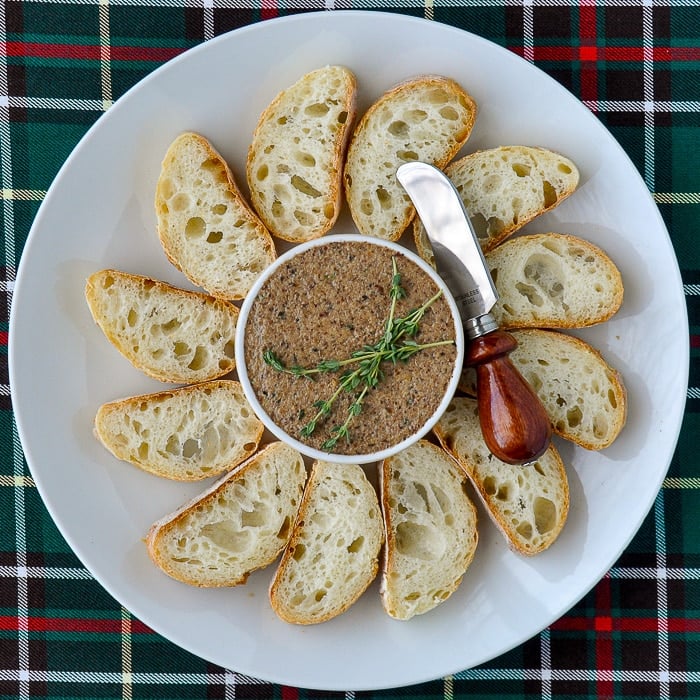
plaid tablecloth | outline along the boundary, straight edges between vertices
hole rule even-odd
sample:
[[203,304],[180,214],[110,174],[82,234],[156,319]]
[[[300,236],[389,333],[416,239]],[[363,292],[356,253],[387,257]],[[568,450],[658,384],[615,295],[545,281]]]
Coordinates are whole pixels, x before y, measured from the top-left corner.
[[119,0],[31,1],[0,0],[0,159],[2,232],[0,239],[0,612],[0,695],[4,698],[295,698],[344,696],[275,685],[207,664],[158,636],[109,596],[84,568],[61,537],[41,501],[24,460],[14,423],[7,362],[9,319],[16,270],[32,220],[55,174],[85,131],[123,92],[159,65],[192,46],[237,27],[294,12],[341,9],[383,9],[420,16],[475,32],[534,62],[579,97],[615,135],[639,169],[668,226],[681,267],[690,321],[691,368],[685,419],[678,448],[654,507],[636,537],[600,583],[563,617],[530,641],[485,665],[418,686],[392,691],[346,693],[347,697],[496,698],[583,697],[700,697],[700,460],[697,450],[700,426],[700,0],[460,0],[416,2],[412,0],[292,0]]

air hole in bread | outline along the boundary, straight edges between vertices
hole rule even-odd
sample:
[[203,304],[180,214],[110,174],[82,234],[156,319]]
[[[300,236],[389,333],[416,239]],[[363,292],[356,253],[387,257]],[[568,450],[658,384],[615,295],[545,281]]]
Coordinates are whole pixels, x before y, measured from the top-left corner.
[[555,503],[549,499],[540,496],[534,499],[533,507],[535,520],[535,527],[540,534],[545,534],[553,529],[557,523],[557,511]]
[[213,231],[208,234],[207,239],[206,239],[208,243],[220,243],[223,238],[223,232],[219,231]]
[[512,168],[518,177],[525,177],[529,175],[531,171],[531,167],[527,164],[519,163],[513,163]]
[[243,510],[241,514],[241,523],[243,527],[252,527],[257,528],[262,527],[273,519],[272,518],[269,507],[262,502],[256,501],[253,505],[252,510]]
[[219,548],[232,552],[245,552],[250,548],[251,542],[255,535],[249,530],[239,530],[232,521],[224,520],[204,525],[201,529],[200,533],[201,537],[208,539]]
[[268,177],[269,173],[269,169],[267,165],[263,164],[258,169],[256,172],[256,177],[258,181],[264,181]]
[[314,223],[314,217],[308,212],[302,210],[296,209],[294,211],[294,217],[297,221],[297,222],[303,226],[308,226]]
[[567,411],[566,416],[567,422],[570,428],[574,428],[580,425],[583,419],[583,414],[581,410],[578,406],[574,406]]
[[408,136],[409,132],[409,127],[404,121],[400,120],[395,120],[389,124],[388,129],[387,129],[390,134],[399,138],[403,138]]
[[414,522],[407,521],[398,524],[396,531],[396,546],[398,551],[405,556],[425,561],[438,560],[443,556],[446,545],[443,535],[434,527]]
[[183,443],[182,448],[182,456],[186,459],[190,459],[196,457],[201,452],[201,448],[198,440],[190,438]]
[[547,208],[554,206],[557,202],[558,197],[556,190],[550,182],[544,179],[542,187],[543,189],[544,207]]
[[191,200],[189,195],[185,193],[177,193],[170,201],[170,208],[174,211],[178,212],[187,210],[189,208]]
[[271,211],[274,217],[279,218],[283,216],[285,211],[284,206],[280,200],[277,197],[272,204]]
[[187,221],[185,228],[185,236],[191,239],[198,238],[204,235],[206,228],[205,220],[200,217],[190,217]]
[[103,289],[109,289],[114,283],[114,277],[108,274],[103,276],[101,283]]
[[561,172],[565,174],[571,174],[572,170],[570,166],[569,166],[565,163],[559,163],[557,167],[557,169]]
[[376,195],[382,210],[389,210],[392,205],[392,198],[390,193],[383,187],[379,186],[376,190]]
[[543,298],[537,291],[535,287],[521,282],[519,282],[514,286],[521,295],[527,298],[528,302],[532,305],[539,307],[543,306],[544,302]]
[[189,364],[188,363],[188,368],[194,371],[199,370],[206,366],[207,362],[207,352],[204,346],[198,345],[195,351],[193,358]]
[[304,110],[304,114],[311,117],[323,117],[329,112],[330,108],[328,104],[324,103],[312,103],[314,104],[307,105]]
[[607,419],[604,415],[599,413],[594,416],[593,421],[593,430],[595,437],[600,438],[604,438],[608,433],[608,423]]
[[297,175],[293,175],[291,179],[291,183],[294,188],[303,194],[314,198],[322,196],[320,192],[304,179]]
[[510,484],[504,483],[499,486],[497,492],[496,490],[495,498],[502,501],[506,501],[510,500],[511,488]]
[[[450,99],[450,95],[442,88],[436,88],[428,92],[426,96],[428,103],[438,105],[447,103]],[[464,104],[462,100],[460,100]]]
[[543,384],[541,377],[537,373],[533,372],[529,372],[527,375],[527,380],[535,392],[538,392],[541,388]]
[[371,201],[368,197],[363,197],[360,202],[360,206],[362,213],[368,216],[372,215],[374,209],[373,205]]
[[516,526],[516,531],[524,540],[528,541],[532,538],[533,532],[532,527],[530,523],[526,521],[522,521]]
[[146,442],[141,442],[138,449],[138,455],[140,459],[145,460],[148,458],[149,452],[149,444]]
[[365,542],[365,538],[363,536],[359,536],[348,545],[347,550],[350,553],[356,553],[362,550]]
[[402,161],[409,162],[418,160],[418,155],[415,151],[409,150],[398,150],[396,153],[397,158]]
[[413,109],[411,110],[407,110],[404,114],[405,120],[413,124],[417,124],[420,123],[426,119],[428,115],[424,110],[418,109]]
[[496,483],[494,477],[490,476],[484,476],[482,483],[484,491],[486,494],[491,496],[495,494],[497,490]]
[[174,344],[173,352],[177,357],[188,355],[190,352],[190,348],[188,344],[181,341],[179,341]]
[[439,110],[440,116],[449,121],[455,121],[459,120],[460,116],[458,112],[451,106],[445,106]]
[[307,152],[301,151],[295,151],[295,160],[300,164],[306,167],[313,167],[316,165],[316,161],[315,157],[311,154]]

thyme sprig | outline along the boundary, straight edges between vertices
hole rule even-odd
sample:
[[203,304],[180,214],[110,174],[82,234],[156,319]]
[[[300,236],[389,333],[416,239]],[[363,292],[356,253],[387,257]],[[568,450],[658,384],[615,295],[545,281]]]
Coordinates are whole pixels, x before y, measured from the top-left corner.
[[315,431],[319,423],[330,416],[334,404],[344,392],[357,392],[349,408],[344,422],[331,428],[331,436],[321,444],[321,450],[332,451],[341,439],[350,442],[349,426],[353,419],[361,413],[364,400],[369,392],[385,377],[380,365],[384,362],[407,362],[414,354],[429,348],[453,344],[454,340],[445,340],[422,344],[414,339],[418,332],[420,322],[427,311],[442,294],[441,289],[421,305],[402,317],[395,317],[397,301],[406,297],[406,293],[401,284],[401,278],[395,257],[392,257],[392,275],[390,291],[390,305],[382,336],[374,345],[366,345],[343,360],[327,359],[312,367],[303,367],[298,365],[286,366],[271,348],[263,352],[263,361],[277,371],[313,380],[315,374],[334,373],[346,368],[340,376],[337,388],[328,399],[316,401],[313,405],[318,410],[300,431],[301,437],[310,437]]

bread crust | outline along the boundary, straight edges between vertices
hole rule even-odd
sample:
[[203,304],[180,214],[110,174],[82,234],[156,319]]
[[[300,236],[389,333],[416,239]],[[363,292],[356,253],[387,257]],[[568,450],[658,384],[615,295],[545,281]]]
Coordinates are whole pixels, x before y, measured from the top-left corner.
[[[301,498],[306,477],[301,455],[292,448],[280,442],[274,442],[267,445],[235,469],[225,475],[204,491],[173,512],[153,523],[144,540],[150,558],[162,571],[172,578],[195,587],[226,587],[244,584],[252,571],[265,567],[272,563],[286,545],[291,531],[291,526]],[[277,515],[280,522],[269,525],[278,533],[272,536],[268,533],[263,544],[238,560],[219,575],[201,572],[213,568],[206,563],[193,572],[181,563],[187,552],[179,552],[177,558],[168,555],[169,540],[182,539],[186,521],[205,517],[198,513],[220,500],[230,486],[234,490],[237,484],[244,493],[243,500],[246,501],[246,479],[253,481],[257,473],[263,479],[265,470],[269,473],[272,469],[277,469],[278,484],[288,492],[274,496],[282,513]],[[261,509],[259,516],[254,513],[262,505],[254,502],[243,507],[239,506],[241,517],[248,513],[252,522],[261,525],[260,521],[270,517],[273,508]],[[197,556],[213,556],[199,550]],[[219,524],[205,521],[204,527]],[[230,537],[232,533],[226,531],[225,536]]]
[[385,530],[385,546],[383,551],[380,595],[384,609],[392,618],[406,620],[428,612],[444,602],[457,590],[474,557],[478,543],[477,512],[465,489],[466,475],[451,456],[442,448],[426,440],[420,440],[414,445],[382,462],[378,468],[381,501]]
[[519,554],[531,556],[546,550],[556,541],[567,519],[570,495],[567,476],[562,460],[553,443],[533,465],[508,465],[490,454],[481,434],[476,399],[456,396],[434,428],[434,432],[443,448],[457,460],[475,487],[490,517],[504,536],[510,548]]
[[[510,358],[537,393],[551,419],[553,432],[587,450],[601,450],[610,446],[617,438],[625,425],[627,413],[627,394],[621,373],[609,365],[599,350],[579,338],[560,331],[540,329],[513,329],[511,332],[519,346],[511,353]],[[464,368],[458,389],[472,396],[476,395],[475,374],[473,368]],[[575,374],[578,381],[569,381],[569,374]],[[565,367],[558,363],[566,361]]]
[[[553,150],[535,146],[511,145],[476,151],[448,164],[444,170],[457,189],[471,220],[482,250],[488,252],[534,219],[558,206],[576,190],[579,182],[579,172],[575,163],[565,156]],[[419,219],[413,221],[414,242],[419,255],[434,266],[434,256],[424,228]]]
[[[276,96],[262,112],[257,123],[248,152],[246,167],[247,179],[254,208],[270,232],[279,239],[299,243],[325,235],[335,223],[342,207],[342,171],[348,141],[356,114],[357,83],[354,74],[344,66],[327,66],[308,73]],[[326,116],[337,117],[329,123],[318,126],[320,119]],[[314,160],[314,169],[309,169],[304,163]],[[321,112],[326,109],[324,114],[314,115],[315,107]],[[325,83],[333,85],[332,94]],[[343,87],[333,86],[337,80]],[[308,96],[318,90],[320,95]]]
[[[94,320],[117,350],[139,370],[159,381],[178,384],[195,383],[221,377],[235,369],[233,345],[239,310],[233,303],[202,293],[179,288],[162,281],[113,269],[105,269],[94,273],[87,279],[85,290],[86,300]],[[200,327],[205,315],[210,322]],[[186,313],[188,323],[183,319]]]
[[[415,210],[395,176],[396,168],[408,160],[424,160],[441,169],[458,153],[469,137],[476,119],[477,105],[473,98],[455,81],[448,77],[436,75],[422,75],[398,83],[378,98],[361,117],[351,137],[344,170],[345,195],[355,224],[362,234],[373,235],[394,241],[399,239],[415,215]],[[445,120],[449,125],[449,135],[441,138],[431,129],[431,137],[437,140],[437,144],[421,148],[409,134],[411,128],[418,128],[404,121],[402,109],[409,107],[416,93],[428,91],[446,95],[447,101],[441,108],[450,110],[450,118]],[[390,134],[382,145],[370,144],[373,130],[383,130],[386,125]],[[432,120],[438,118],[440,107],[430,105]],[[380,225],[375,223],[379,217],[389,218],[388,223]],[[391,124],[385,124],[393,118],[388,114],[396,109],[395,119]],[[370,151],[375,163],[369,163]],[[428,109],[428,104],[422,103],[423,108]]]
[[[312,467],[290,539],[269,587],[269,599],[274,612],[285,622],[305,625],[325,622],[343,613],[356,602],[376,577],[379,566],[379,555],[384,539],[380,507],[376,493],[359,465],[348,464],[344,465],[317,460]],[[332,514],[319,511],[319,506],[330,504],[336,507]],[[309,559],[314,554],[319,557],[322,552],[324,562]],[[313,546],[317,538],[322,540],[321,549]],[[297,575],[305,578],[299,585]],[[336,567],[329,570],[331,559]]]
[[[158,236],[168,260],[192,282],[206,290],[211,295],[226,299],[243,299],[257,277],[277,257],[272,237],[245,199],[227,162],[205,137],[193,132],[185,132],[177,137],[170,145],[163,160],[156,189],[155,202]],[[193,221],[198,224],[196,235],[190,235]],[[206,164],[206,168],[192,164],[193,160]]]
[[103,446],[117,458],[158,476],[179,481],[196,481],[218,475],[235,467],[255,452],[263,433],[263,423],[256,417],[246,399],[240,383],[230,380],[213,380],[208,382],[185,386],[170,390],[134,396],[105,403],[97,411],[94,422],[94,433]]
[[556,329],[582,328],[607,321],[620,309],[625,294],[621,273],[612,260],[602,248],[580,237],[564,233],[549,232],[516,236],[507,240],[484,256],[501,297],[491,312],[500,326],[511,328],[525,328],[534,327]]

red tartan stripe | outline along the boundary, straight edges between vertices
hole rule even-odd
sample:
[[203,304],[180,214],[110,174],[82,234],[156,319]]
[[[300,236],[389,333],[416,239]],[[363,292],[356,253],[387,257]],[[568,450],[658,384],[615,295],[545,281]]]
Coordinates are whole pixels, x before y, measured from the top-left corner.
[[160,47],[114,46],[104,47],[97,45],[81,44],[51,44],[19,42],[0,43],[0,55],[5,55],[9,57],[27,57],[57,59],[90,60],[101,60],[103,50],[107,48],[109,60],[126,61],[145,61],[164,62],[183,52],[186,48]]
[[[6,616],[0,616],[0,630],[5,631],[11,630],[15,631],[20,629],[30,632],[59,632],[82,633],[122,633],[122,620],[102,619],[38,617],[22,618]],[[152,630],[144,624],[138,620],[133,620],[130,624],[130,633],[151,634]]]
[[609,616],[598,616],[590,618],[576,617],[565,617],[552,624],[551,629],[555,631],[561,631],[580,632],[584,631],[609,632],[657,632],[663,626],[669,633],[680,634],[700,632],[700,619],[669,618],[662,620],[655,618],[613,618]]
[[8,344],[8,340],[9,334],[7,331],[0,331],[0,345],[6,346]]
[[700,348],[700,335],[691,335],[690,338],[690,344],[691,348]]
[[[647,49],[640,47],[602,47],[586,45],[584,46],[536,46],[531,49],[535,60],[546,61],[595,61],[642,62],[647,58],[655,62],[688,61],[700,61],[700,47],[655,47]],[[511,46],[509,50],[524,56],[524,48],[520,46]]]

